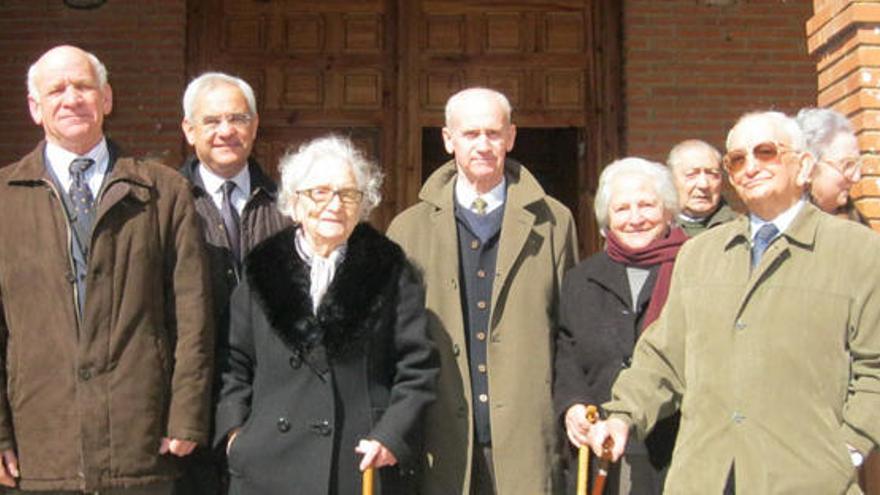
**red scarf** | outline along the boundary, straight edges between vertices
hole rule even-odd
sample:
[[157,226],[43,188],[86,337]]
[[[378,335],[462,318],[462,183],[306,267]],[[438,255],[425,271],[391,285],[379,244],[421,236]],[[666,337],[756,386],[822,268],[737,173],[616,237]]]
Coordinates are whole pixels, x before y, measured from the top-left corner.
[[669,291],[675,258],[681,246],[689,238],[680,227],[673,227],[666,237],[654,241],[641,249],[630,249],[622,244],[613,232],[608,232],[607,239],[606,252],[611,259],[626,266],[633,266],[641,268],[648,268],[660,263],[660,266],[647,310],[642,322],[642,331],[650,325],[659,315],[667,299]]

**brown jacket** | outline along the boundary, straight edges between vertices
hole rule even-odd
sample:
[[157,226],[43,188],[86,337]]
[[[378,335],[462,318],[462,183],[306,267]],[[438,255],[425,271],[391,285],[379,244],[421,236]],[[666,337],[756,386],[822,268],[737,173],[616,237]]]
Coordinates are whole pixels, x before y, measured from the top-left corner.
[[43,143],[20,161],[0,170],[0,354],[3,385],[0,389],[0,449],[15,448],[19,456],[21,476],[20,487],[26,490],[89,490],[135,485],[171,479],[177,472],[177,459],[157,454],[162,436],[206,442],[213,339],[204,252],[189,186],[178,173],[159,164],[119,157],[97,196],[97,215],[92,236],[87,281],[88,291],[82,321],[78,321],[75,284],[71,282],[70,231],[59,192],[46,175]]
[[[551,399],[552,359],[556,337],[559,290],[564,272],[576,263],[577,236],[570,210],[545,193],[535,178],[520,164],[510,159],[506,160],[507,196],[499,243],[495,281],[492,292],[487,364],[492,442],[497,493],[531,495],[558,493],[560,486],[558,435]],[[389,237],[398,242],[424,276],[430,335],[442,356],[437,402],[428,409],[426,440],[428,469],[423,481],[422,493],[434,495],[470,494],[473,435],[472,398],[469,376],[469,364],[459,281],[459,260],[453,201],[456,167],[452,161],[438,169],[423,185],[419,202],[396,217],[389,228]]]

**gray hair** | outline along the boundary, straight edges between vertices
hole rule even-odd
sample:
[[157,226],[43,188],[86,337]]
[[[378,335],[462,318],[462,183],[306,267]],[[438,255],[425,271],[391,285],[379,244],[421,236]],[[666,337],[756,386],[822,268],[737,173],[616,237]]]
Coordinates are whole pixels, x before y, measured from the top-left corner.
[[746,125],[754,121],[765,121],[774,127],[780,129],[785,132],[791,141],[789,144],[794,151],[806,151],[806,141],[800,127],[795,119],[788,116],[781,112],[775,111],[763,111],[761,112],[752,112],[744,114],[731,129],[728,134],[725,145],[728,151],[731,149],[731,140],[734,130],[742,125]]
[[188,84],[183,96],[182,101],[184,116],[188,121],[192,119],[197,97],[201,95],[204,91],[215,88],[222,85],[230,85],[238,87],[247,102],[250,112],[252,116],[257,114],[256,100],[253,89],[247,82],[240,78],[221,72],[206,72],[194,79]]
[[510,125],[511,121],[512,107],[507,97],[502,93],[489,88],[479,87],[474,87],[461,90],[450,97],[447,102],[445,108],[445,123],[446,127],[450,127],[451,121],[457,110],[471,98],[477,96],[481,96],[490,98],[494,98],[501,108],[505,116],[506,123]]
[[702,150],[710,156],[715,164],[720,166],[721,158],[721,153],[712,145],[704,141],[696,139],[689,139],[676,144],[671,150],[667,158],[667,165],[673,170],[689,165],[684,162],[684,156],[688,151],[696,149]]
[[310,174],[317,163],[325,159],[335,160],[344,162],[350,166],[359,188],[363,193],[360,220],[365,220],[381,200],[381,189],[383,174],[376,163],[368,159],[364,153],[358,149],[350,139],[337,135],[330,134],[302,144],[297,151],[289,150],[280,158],[279,167],[281,181],[277,207],[280,212],[296,221],[294,202],[301,184]]
[[805,136],[807,148],[817,160],[822,157],[836,136],[841,133],[854,134],[854,129],[850,121],[842,114],[834,110],[821,108],[803,108],[797,113],[796,120]]
[[[93,53],[74,47],[83,52],[99,82],[99,87],[103,90],[108,83],[108,72],[105,66]],[[43,57],[42,56],[28,68],[26,83],[29,96],[35,100],[39,100],[39,92],[37,88],[36,81],[39,70],[38,66]]]
[[609,209],[611,198],[611,187],[618,178],[625,176],[641,176],[647,179],[654,187],[656,193],[663,203],[665,209],[671,212],[674,218],[679,212],[678,197],[671,172],[665,165],[637,157],[627,157],[615,161],[606,166],[600,176],[594,205],[594,209],[600,230],[604,233],[607,229],[609,217]]

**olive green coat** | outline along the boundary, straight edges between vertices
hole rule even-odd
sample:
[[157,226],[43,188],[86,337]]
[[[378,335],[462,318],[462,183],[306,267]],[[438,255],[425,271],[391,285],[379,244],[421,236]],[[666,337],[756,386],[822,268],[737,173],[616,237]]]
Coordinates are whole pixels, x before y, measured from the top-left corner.
[[666,483],[666,493],[685,494],[721,493],[731,464],[735,463],[736,491],[749,494],[859,493],[847,443],[865,454],[875,445],[880,433],[880,237],[865,227],[827,215],[806,203],[789,228],[769,246],[759,266],[750,274],[750,252],[747,217],[709,230],[685,244],[678,256],[668,301],[659,319],[647,329],[636,348],[633,364],[617,381],[605,410],[633,423],[640,434],[651,428],[663,407],[681,403],[681,426]]
[[[493,454],[499,495],[556,493],[559,476],[558,433],[551,404],[551,368],[556,330],[559,290],[564,272],[576,262],[576,232],[571,214],[561,203],[546,195],[534,177],[519,164],[509,159],[505,165],[508,186],[492,295],[490,338],[487,357]],[[473,428],[468,356],[459,285],[459,259],[453,196],[456,168],[451,161],[434,173],[421,188],[420,202],[393,219],[388,235],[402,246],[424,277],[430,334],[442,355],[437,401],[429,410],[426,425],[428,465],[423,492],[430,494],[469,494]]]

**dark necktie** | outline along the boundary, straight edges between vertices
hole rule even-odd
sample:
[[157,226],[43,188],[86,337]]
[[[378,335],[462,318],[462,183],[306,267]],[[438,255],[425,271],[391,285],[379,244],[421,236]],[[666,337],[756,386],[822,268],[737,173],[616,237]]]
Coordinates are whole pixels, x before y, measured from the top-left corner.
[[94,202],[94,197],[85,177],[85,173],[94,163],[94,159],[79,157],[72,161],[69,168],[71,179],[71,184],[68,192],[73,209],[74,217],[72,221],[84,251],[87,250],[95,217]]
[[237,212],[232,203],[231,197],[236,185],[233,181],[227,181],[222,185],[223,197],[221,210],[221,214],[225,227],[229,244],[236,261],[240,261],[240,245],[239,218]]
[[779,232],[776,226],[772,223],[766,223],[760,227],[755,236],[751,250],[752,266],[753,270],[759,263],[764,253],[771,242]]

